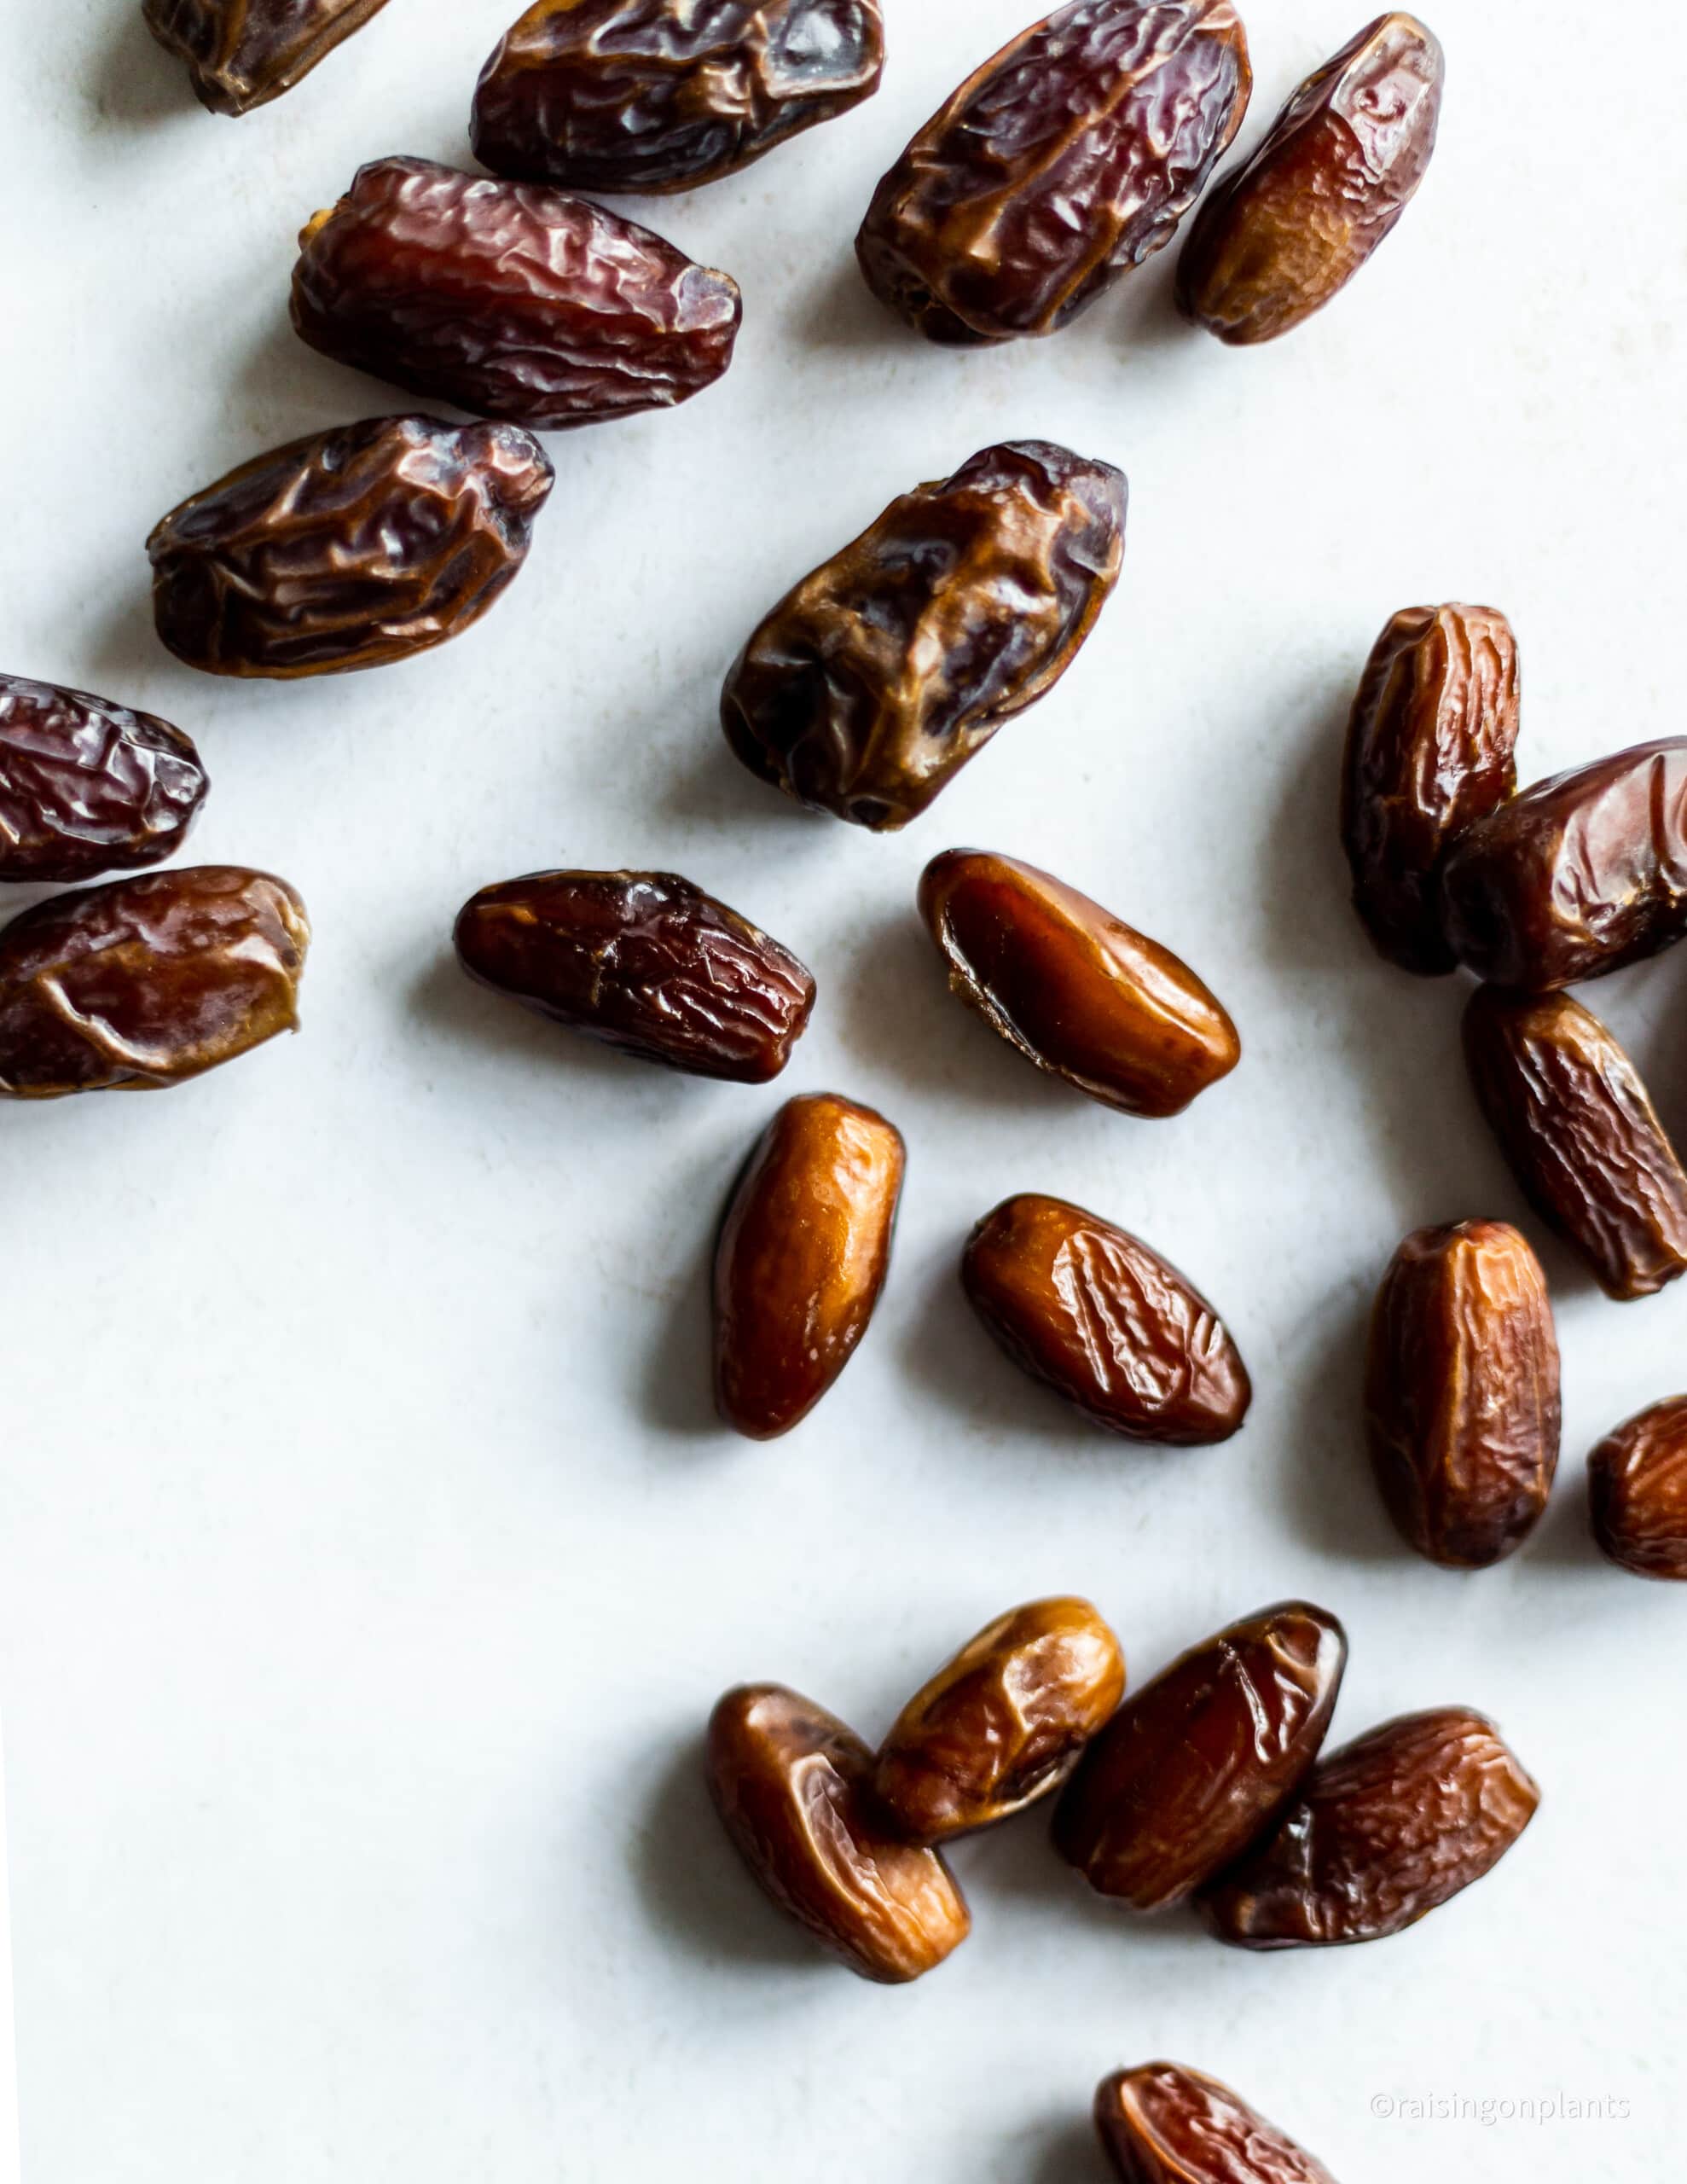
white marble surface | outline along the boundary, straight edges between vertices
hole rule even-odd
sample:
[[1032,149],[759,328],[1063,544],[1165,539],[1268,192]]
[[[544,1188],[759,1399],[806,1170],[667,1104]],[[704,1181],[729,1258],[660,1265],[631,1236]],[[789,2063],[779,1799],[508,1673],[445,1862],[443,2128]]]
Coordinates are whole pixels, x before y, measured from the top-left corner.
[[[398,0],[292,97],[238,124],[200,113],[125,0],[14,5],[4,36],[0,646],[4,665],[159,709],[198,736],[216,781],[194,853],[273,866],[302,887],[317,926],[301,1036],[168,1098],[82,1099],[0,1117],[0,1697],[8,1722],[24,2163],[32,2184],[803,2178],[809,2184],[1073,2184],[1100,2175],[1084,2118],[1099,2075],[1162,2053],[1227,2077],[1353,2181],[1625,2184],[1676,2167],[1682,2039],[1680,1599],[1603,1568],[1583,1536],[1582,1454],[1616,1418],[1686,1381],[1687,1290],[1619,1309],[1549,1247],[1566,1362],[1566,1456],[1558,1503],[1527,1553],[1467,1581],[1407,1557],[1378,1512],[1355,1432],[1359,1316],[1399,1234],[1429,1219],[1522,1212],[1461,1080],[1456,985],[1411,982],[1370,956],[1347,909],[1331,815],[1341,716],[1375,630],[1408,601],[1493,600],[1521,632],[1528,775],[1678,728],[1686,151],[1664,0],[1632,0],[1614,39],[1568,0],[1436,0],[1451,70],[1441,148],[1420,199],[1377,262],[1325,317],[1274,349],[1232,355],[1174,318],[1165,258],[1054,342],[958,358],[906,339],[858,285],[849,240],[876,175],[959,75],[1023,21],[1026,0],[888,0],[894,57],[880,97],[732,183],[646,210],[681,243],[742,279],[746,327],[730,377],[683,411],[553,441],[559,479],[525,574],[480,628],[421,663],[347,679],[241,687],[175,667],[151,636],[141,542],[177,498],[265,446],[403,401],[304,350],[284,317],[293,231],[368,155],[463,156],[467,93],[512,0]],[[1141,1676],[1223,1619],[1294,1590],[1336,1608],[1354,1648],[1337,1732],[1441,1700],[1492,1711],[1546,1786],[1539,1821],[1489,1882],[1411,1934],[1367,1950],[1249,1960],[1180,1924],[1130,1926],[1068,1882],[1033,1822],[960,1850],[976,1937],[938,1976],[901,1993],[864,1987],[791,1943],[729,1860],[698,1787],[695,1740],[716,1690],[751,1674],[793,1681],[875,1734],[914,1680],[999,1606],[1070,1589],[1104,1605]],[[760,611],[903,487],[1009,434],[1052,436],[1124,464],[1134,494],[1125,581],[1073,672],[900,839],[806,820],[732,764],[712,723],[720,675]],[[823,1000],[784,1085],[745,1092],[617,1065],[467,987],[447,958],[450,918],[473,886],[547,863],[676,866],[770,926],[816,967]],[[1001,846],[1054,868],[1186,955],[1231,1004],[1248,1045],[1241,1071],[1176,1123],[1136,1126],[1043,1083],[951,1002],[911,912],[920,864],[955,841]],[[834,1396],[787,1442],[739,1444],[710,1420],[704,1262],[719,1196],[783,1092],[829,1084],[883,1105],[911,1145],[900,1248],[878,1324]],[[1210,1290],[1240,1335],[1260,1391],[1244,1436],[1208,1452],[1133,1452],[1069,1422],[982,1339],[952,1278],[965,1227],[1016,1187],[1072,1195],[1145,1233]],[[1600,989],[1672,1123],[1687,1128],[1681,957]],[[1251,0],[1258,133],[1292,84],[1358,26],[1334,0]],[[1411,2102],[1615,2102],[1598,2118],[1414,2119]]]

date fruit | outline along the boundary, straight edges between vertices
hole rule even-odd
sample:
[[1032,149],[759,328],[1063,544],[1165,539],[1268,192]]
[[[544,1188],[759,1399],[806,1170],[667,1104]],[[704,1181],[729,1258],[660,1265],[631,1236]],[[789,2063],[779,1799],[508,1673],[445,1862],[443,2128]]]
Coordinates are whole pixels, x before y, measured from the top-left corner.
[[1212,1307],[1179,1272],[1139,1239],[1068,1202],[1028,1193],[1004,1201],[975,1227],[963,1254],[962,1280],[967,1296],[989,1333],[1013,1361],[1104,1428],[1135,1439],[1176,1445],[1226,1440],[1240,1428],[1251,1399],[1251,1385],[1238,1350]]
[[1296,90],[1252,156],[1218,184],[1200,208],[1179,262],[1175,294],[1184,316],[1232,346],[1267,342],[1295,328],[1325,306],[1352,280],[1394,227],[1422,182],[1435,148],[1445,68],[1442,50],[1433,33],[1411,15],[1396,11],[1380,16]]
[[1099,2136],[1122,2184],[1335,2184],[1326,2169],[1220,2082],[1185,2066],[1162,2060],[1113,2073],[1098,2087],[1093,2113]]
[[304,905],[292,887],[271,875],[233,866],[203,866],[146,874],[51,897],[21,914],[0,931],[0,1096],[34,1099],[107,1089],[167,1089],[241,1055],[279,1033],[297,1029],[297,995],[310,933]]
[[376,15],[386,0],[144,0],[143,18],[159,44],[188,64],[192,87],[200,103],[213,113],[238,117],[293,89],[331,52]]
[[1125,1687],[1125,1662],[1116,1635],[1088,1601],[1072,1597],[1030,1602],[999,1618],[979,1633],[907,1704],[879,1750],[872,1780],[877,1798],[909,1841],[931,1844],[1010,1817],[1057,1788],[1070,1772],[1085,1745],[1113,1714]]
[[1687,1397],[1678,1396],[1653,1404],[1626,1420],[1600,1443],[1588,1460],[1588,1482],[1591,1526],[1595,1541],[1609,1560],[1636,1575],[1659,1580],[1687,1581]]
[[1442,857],[1462,829],[1510,798],[1516,790],[1515,749],[1519,729],[1519,672],[1516,640],[1505,616],[1493,608],[1452,604],[1402,610],[1390,619],[1371,653],[1350,716],[1343,766],[1340,832],[1352,874],[1354,904],[1379,955],[1419,976],[1450,973],[1457,961],[1442,930],[1439,886]]
[[759,624],[730,671],[722,695],[722,722],[730,748],[751,772],[805,805],[882,832],[899,828],[918,816],[1006,720],[1043,695],[1069,667],[1120,575],[1128,490],[1121,472],[1044,441],[987,447],[945,480],[924,485],[896,500],[861,537],[803,580]]
[[791,1430],[812,1409],[844,1368],[866,1331],[885,1279],[905,1165],[901,1134],[878,1113],[833,1094],[802,1095],[786,1103],[762,1136],[733,1193],[720,1233],[714,1264],[715,1377],[717,1407],[726,1423],[752,1439],[773,1438]]
[[869,288],[918,332],[942,345],[970,346],[1056,332],[1169,241],[1240,125],[1253,85],[1245,36],[1230,0],[1076,0],[1027,29],[971,75],[919,131],[878,186],[856,241],[857,255]]
[[79,881],[108,872],[160,863],[180,850],[208,790],[209,781],[191,739],[167,722],[84,692],[0,673],[0,882]]
[[476,177],[429,160],[397,157],[363,166],[346,195],[304,228],[293,282],[292,323],[303,340],[328,357],[431,399],[537,430],[566,430],[680,404],[714,383],[729,365],[742,312],[738,285],[725,273],[697,265],[661,237],[583,199],[536,185]]
[[470,135],[476,157],[496,173],[588,191],[654,193],[692,189],[742,170],[798,133],[845,113],[878,90],[884,59],[880,0],[714,0],[700,9],[688,0],[535,0],[505,36],[483,70],[474,98]]
[[882,1984],[904,1984],[934,1968],[967,1936],[971,1921],[962,1894],[939,1853],[902,1842],[876,1813],[869,1791],[872,1756],[861,1739],[826,1711],[781,1686],[764,1683],[735,1687],[717,1702],[708,1728],[708,1769],[711,1792],[727,1831],[759,1885],[776,1905],[861,1977]]
[[1527,1240],[1508,1223],[1476,1220],[1412,1232],[1398,1248],[1378,1292],[1371,1322],[1364,1396],[1367,1444],[1380,1491],[1400,1533],[1419,1554],[1446,1568],[1475,1570],[1496,1563],[1519,1547],[1544,1513],[1557,1467],[1560,1432],[1559,1356],[1545,1278]]
[[1180,959],[1083,895],[1035,867],[995,853],[955,849],[928,864],[919,884],[919,910],[948,967],[952,990],[1028,1060],[1105,1105],[1139,1117],[1164,1118],[1180,1112],[1201,1092],[1236,1067],[1241,1046],[1232,1019],[1205,985]]
[[1485,1716],[1463,1708],[1445,1708],[1395,1718],[1321,1761],[1273,1831],[1211,1886],[1203,1902],[1207,1922],[1220,1940],[1255,1949],[1354,1943],[1400,1932],[1486,1874],[1523,1832],[1539,1803],[1539,1791]]
[[1287,1600],[1237,1623],[1184,1654],[1129,1699],[1085,1752],[1056,1809],[1053,1835],[1056,1850],[1100,1892],[1145,1912],[1180,1902],[1239,1856],[1275,1820],[1312,1768],[1328,1728],[1347,1660],[1346,1635],[1336,1618],[1306,1602]]

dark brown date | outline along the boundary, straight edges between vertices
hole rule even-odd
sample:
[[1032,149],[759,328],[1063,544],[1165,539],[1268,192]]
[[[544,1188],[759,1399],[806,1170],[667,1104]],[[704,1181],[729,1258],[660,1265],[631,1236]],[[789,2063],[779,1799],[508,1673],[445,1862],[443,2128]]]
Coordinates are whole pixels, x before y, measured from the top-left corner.
[[1121,472],[1046,442],[1022,442],[985,448],[949,478],[899,497],[859,538],[805,578],[761,622],[733,667],[722,694],[722,723],[729,746],[748,770],[805,805],[879,831],[896,830],[918,816],[1006,720],[1045,694],[1070,665],[1117,579],[1122,559],[1128,485]]
[[1620,1568],[1651,1579],[1687,1581],[1687,1397],[1678,1396],[1653,1404],[1628,1420],[1600,1443],[1588,1460],[1588,1483],[1591,1527],[1600,1550]]
[[878,1755],[872,1784],[878,1799],[908,1840],[931,1844],[1010,1817],[1058,1787],[1070,1772],[1085,1745],[1111,1716],[1125,1688],[1125,1664],[1116,1637],[1090,1603],[1079,1598],[1035,1601],[998,1618],[975,1637],[904,1706]]
[[1125,1704],[1086,1752],[1056,1809],[1054,1845],[1098,1891],[1145,1912],[1182,1901],[1242,1853],[1276,1818],[1315,1762],[1336,1703],[1347,1658],[1346,1635],[1336,1618],[1306,1602],[1288,1600],[1240,1621],[1185,1653]]
[[1340,830],[1353,878],[1353,903],[1380,955],[1419,976],[1450,973],[1457,961],[1442,930],[1439,881],[1442,858],[1460,830],[1513,795],[1516,787],[1515,749],[1519,729],[1519,673],[1516,640],[1505,616],[1493,608],[1452,604],[1405,609],[1392,618],[1371,652],[1350,716],[1343,766]]
[[680,404],[716,381],[729,365],[742,311],[738,285],[726,274],[697,265],[661,237],[585,200],[536,185],[475,177],[426,160],[388,157],[360,168],[349,193],[304,228],[293,282],[292,323],[304,340],[329,357],[424,397],[537,430],[566,430]]
[[1539,782],[1467,828],[1449,852],[1443,876],[1443,918],[1447,936],[1460,961],[1483,979],[1527,991],[1549,990],[1606,974],[1663,950],[1687,933],[1687,738],[1672,738],[1626,750]]
[[496,173],[587,191],[653,193],[692,189],[743,169],[798,133],[849,111],[878,90],[884,65],[884,28],[878,0],[715,0],[700,9],[684,0],[536,0],[507,32],[484,67],[474,97],[470,134],[476,158]]
[[1539,1805],[1540,1792],[1486,1717],[1465,1709],[1446,1708],[1398,1717],[1324,1759],[1273,1831],[1208,1891],[1203,1905],[1209,1926],[1224,1941],[1255,1949],[1343,1944],[1373,1940],[1402,1931],[1486,1874],[1522,1833]]
[[171,869],[52,897],[19,915],[0,932],[0,1097],[48,1098],[107,1089],[163,1089],[184,1082],[297,1025],[297,993],[310,935],[299,895],[282,880],[241,867],[209,866]]
[[1210,990],[1180,959],[1076,891],[1031,865],[994,853],[956,850],[928,864],[919,883],[919,909],[948,967],[952,990],[1027,1060],[1104,1104],[1139,1117],[1168,1118],[1234,1068],[1242,1051],[1234,1025]]
[[1526,1239],[1508,1223],[1479,1220],[1412,1232],[1400,1246],[1382,1284],[1371,1316],[1365,1387],[1365,1429],[1371,1459],[1384,1502],[1401,1536],[1421,1554],[1448,1569],[1485,1568],[1516,1550],[1543,1514],[1557,1466],[1560,1429],[1559,1356],[1545,1278]]
[[208,110],[231,117],[242,114],[290,90],[334,49],[372,19],[386,0],[145,0],[143,16],[153,34],[165,49],[187,62],[194,94]]
[[1099,2139],[1123,2184],[1334,2184],[1325,2167],[1217,2080],[1179,2065],[1161,2061],[1114,2073],[1098,2087],[1093,2115]]
[[1077,0],[1026,30],[971,76],[921,130],[878,184],[856,241],[857,257],[872,292],[919,332],[937,343],[966,346],[1056,332],[1169,241],[1240,125],[1253,85],[1245,36],[1229,0]]
[[1519,995],[1482,985],[1473,993],[1464,1019],[1464,1051],[1479,1102],[1522,1188],[1544,1220],[1582,1255],[1607,1294],[1620,1301],[1649,1296],[1687,1271],[1687,1177],[1627,1055],[1605,1027],[1568,994]]
[[473,625],[519,572],[529,549],[532,521],[549,495],[554,474],[537,441],[515,426],[480,424],[452,427],[424,416],[378,418],[299,440],[244,464],[163,517],[148,540],[156,626],[165,645],[188,665],[217,675],[288,678],[381,666],[434,647]]
[[1435,148],[1445,68],[1442,49],[1433,34],[1411,15],[1395,11],[1377,18],[1295,93],[1253,156],[1219,183],[1197,213],[1178,266],[1177,299],[1186,317],[1232,346],[1263,343],[1292,330],[1325,306],[1351,281],[1394,227],[1421,183]]
[[1226,1440],[1240,1428],[1252,1397],[1249,1377],[1236,1346],[1213,1309],[1177,1270],[1140,1240],[1095,1216],[1060,1199],[1029,1193],[1006,1200],[977,1225],[963,1253],[962,1281],[969,1299],[998,1345],[1029,1374],[1049,1385],[1097,1424],[1131,1438],[1176,1445]]
[[786,1103],[762,1136],[734,1189],[722,1227],[714,1266],[716,1393],[721,1415],[738,1432],[757,1440],[778,1437],[797,1425],[838,1379],[865,1333],[885,1279],[905,1165],[901,1135],[879,1114],[833,1094],[800,1096]]
[[725,1827],[756,1879],[775,1904],[861,1977],[882,1984],[906,1984],[935,1967],[967,1936],[971,1921],[962,1894],[939,1853],[901,1841],[875,1813],[868,1787],[873,1757],[866,1745],[834,1716],[780,1685],[742,1686],[726,1693],[715,1708],[708,1731],[708,1769],[711,1791]]
[[484,888],[465,905],[456,921],[454,944],[469,975],[542,1014],[635,1056],[702,1077],[759,1084],[780,1074],[809,1020],[816,992],[813,978],[795,956],[747,921],[679,875],[664,873],[547,871]]
[[208,790],[209,781],[191,739],[165,721],[84,692],[0,673],[0,881],[80,881],[109,871],[158,864],[179,851]]

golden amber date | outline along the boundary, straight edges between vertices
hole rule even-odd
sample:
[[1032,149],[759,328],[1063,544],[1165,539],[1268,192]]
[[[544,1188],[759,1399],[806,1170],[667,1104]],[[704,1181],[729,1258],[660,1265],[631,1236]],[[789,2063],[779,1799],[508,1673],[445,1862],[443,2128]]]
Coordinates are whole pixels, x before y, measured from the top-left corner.
[[1325,2167],[1218,2080],[1184,2066],[1160,2060],[1114,2073],[1098,2087],[1093,2111],[1099,2137],[1122,2184],[1335,2184]]
[[878,1800],[909,1841],[936,1843],[1007,1818],[1057,1788],[1070,1773],[1085,1745],[1110,1717],[1124,1690],[1126,1664],[1116,1635],[1089,1602],[1067,1596],[1030,1603],[999,1617],[972,1639],[904,1706],[878,1754],[872,1780]]
[[1687,1396],[1677,1396],[1653,1404],[1626,1421],[1600,1443],[1588,1460],[1590,1525],[1597,1546],[1610,1560],[1633,1574],[1658,1580],[1687,1581]]
[[967,1936],[971,1921],[962,1894],[938,1852],[901,1841],[875,1810],[868,1786],[872,1756],[861,1739],[826,1711],[777,1684],[756,1684],[729,1690],[716,1705],[708,1730],[708,1772],[712,1795],[728,1832],[756,1879],[775,1904],[861,1977],[882,1984],[907,1983],[935,1967]]
[[1317,1760],[1339,1692],[1347,1656],[1346,1635],[1336,1618],[1306,1602],[1287,1600],[1238,1622],[1184,1654],[1128,1700],[1086,1751],[1056,1809],[1055,1847],[1099,1891],[1145,1912],[1182,1901],[1235,1858],[1272,1823]]
[[208,110],[228,116],[241,115],[290,90],[338,46],[371,20],[386,0],[144,0],[143,18],[160,44],[187,63],[194,94]]
[[1528,1241],[1509,1223],[1476,1220],[1414,1232],[1400,1245],[1379,1291],[1371,1316],[1365,1386],[1365,1430],[1371,1463],[1384,1501],[1402,1536],[1423,1556],[1450,1569],[1488,1567],[1520,1547],[1545,1510],[1557,1464],[1560,1432],[1559,1355],[1545,1278]]
[[179,851],[210,787],[193,741],[170,723],[84,692],[0,672],[0,882],[78,881],[110,871],[159,863]]

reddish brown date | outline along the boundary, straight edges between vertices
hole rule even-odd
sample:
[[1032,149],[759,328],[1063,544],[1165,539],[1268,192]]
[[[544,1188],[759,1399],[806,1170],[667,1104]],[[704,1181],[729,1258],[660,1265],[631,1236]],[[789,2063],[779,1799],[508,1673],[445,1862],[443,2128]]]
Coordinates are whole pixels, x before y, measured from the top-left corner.
[[729,365],[742,312],[739,288],[728,275],[697,265],[661,237],[585,200],[536,185],[475,177],[426,160],[390,157],[362,167],[349,193],[304,229],[292,290],[292,322],[304,340],[329,357],[424,397],[537,430],[570,429],[681,404],[716,380]]
[[878,186],[856,241],[859,261],[872,293],[928,340],[961,346],[1055,332],[1168,241],[1241,124],[1253,84],[1245,37],[1230,0],[1077,0],[1026,30],[970,77],[917,135]]
[[0,1097],[48,1098],[107,1089],[163,1089],[182,1083],[297,1026],[297,994],[310,933],[304,905],[285,881],[239,867],[207,866],[172,869],[53,897],[25,912],[0,931]]
[[729,746],[748,770],[802,804],[878,831],[896,830],[918,816],[1007,719],[1041,697],[1069,667],[1117,579],[1122,561],[1127,485],[1121,472],[1046,442],[1022,442],[985,448],[949,478],[901,497],[855,542],[806,578],[761,622],[733,667],[722,694],[722,723]]
[[1505,616],[1493,608],[1452,604],[1405,609],[1391,619],[1371,652],[1350,716],[1343,766],[1340,831],[1353,878],[1353,903],[1379,954],[1418,975],[1441,975],[1454,969],[1457,960],[1442,932],[1439,883],[1442,857],[1463,828],[1512,796],[1516,787],[1515,750],[1519,728],[1519,672],[1516,640]]
[[774,1438],[797,1425],[838,1379],[864,1335],[886,1276],[906,1160],[901,1135],[879,1114],[833,1094],[800,1096],[786,1103],[762,1136],[734,1190],[722,1227],[713,1272],[716,1405],[728,1425],[753,1439]]
[[1347,1658],[1346,1635],[1336,1618],[1306,1602],[1288,1600],[1240,1621],[1184,1654],[1127,1702],[1088,1749],[1061,1798],[1053,1824],[1055,1847],[1100,1892],[1145,1912],[1182,1901],[1242,1853],[1274,1821],[1315,1762],[1336,1703]]
[[475,94],[470,133],[476,157],[496,173],[588,191],[654,193],[691,189],[742,170],[798,133],[845,113],[877,90],[884,66],[884,30],[878,0],[716,0],[701,9],[685,0],[536,0],[506,35],[484,67]]
[[1203,1904],[1209,1925],[1221,1940],[1255,1949],[1343,1944],[1372,1940],[1400,1931],[1485,1875],[1526,1828],[1539,1802],[1539,1790],[1482,1715],[1449,1707],[1394,1719],[1322,1761],[1273,1831],[1213,1885]]
[[1652,1294],[1687,1271],[1687,1178],[1637,1072],[1619,1043],[1597,1019],[1566,993],[1528,996],[1482,985],[1472,996],[1464,1019],[1464,1054],[1478,1101],[1519,1182],[1541,1217],[1582,1255],[1607,1294],[1623,1301]]
[[1601,1442],[1588,1460],[1588,1485],[1591,1527],[1597,1544],[1610,1560],[1633,1574],[1657,1580],[1687,1581],[1687,1397],[1678,1396],[1657,1403],[1629,1419]]
[[108,872],[159,863],[179,851],[208,790],[209,781],[191,739],[165,721],[84,692],[0,673],[0,881],[80,881]]
[[1088,898],[1038,868],[997,853],[956,850],[932,860],[921,877],[919,900],[922,915],[948,966],[952,990],[1027,1060],[1104,1104],[1134,1116],[1162,1118],[1179,1113],[1202,1091],[1234,1069],[1242,1051],[1234,1025],[1210,990],[1180,959]]
[[334,49],[370,20],[386,0],[144,0],[143,18],[160,44],[187,63],[194,94],[207,109],[237,117],[290,90]]
[[1103,2146],[1123,2184],[1335,2184],[1325,2167],[1217,2080],[1181,2065],[1162,2061],[1114,2073],[1098,2087],[1093,2118]]
[[536,439],[511,425],[448,426],[428,417],[378,418],[296,441],[248,462],[191,497],[159,520],[148,541],[156,630],[166,648],[188,665],[215,675],[284,679],[386,665],[449,640],[478,622],[519,571],[529,549],[532,522],[550,492],[554,473]]
[[931,1844],[1010,1817],[1058,1787],[1069,1774],[1084,1745],[1110,1717],[1124,1691],[1126,1666],[1116,1637],[1093,1607],[1083,1599],[1059,1598],[1033,1602],[998,1618],[975,1637],[904,1706],[878,1755],[872,1785],[880,1802],[908,1840]]
[[984,1325],[1009,1356],[1102,1427],[1134,1439],[1178,1445],[1226,1440],[1240,1428],[1252,1397],[1249,1377],[1235,1345],[1213,1309],[1177,1270],[1139,1240],[1093,1215],[1060,1199],[1029,1193],[1006,1200],[976,1226],[962,1256],[962,1285]]
[[1448,1569],[1487,1567],[1520,1547],[1544,1512],[1557,1468],[1560,1432],[1559,1356],[1545,1278],[1526,1239],[1508,1223],[1479,1220],[1414,1232],[1403,1241],[1387,1271],[1372,1311],[1365,1385],[1365,1428],[1371,1459],[1384,1502],[1401,1536],[1421,1554]]
[[825,1709],[778,1685],[759,1683],[731,1690],[716,1704],[708,1730],[708,1769],[711,1791],[725,1827],[756,1879],[775,1904],[861,1977],[882,1984],[906,1984],[936,1966],[967,1936],[971,1921],[962,1894],[939,1854],[899,1840],[875,1811],[867,1786],[873,1759],[864,1742]]
[[1459,960],[1483,979],[1524,990],[1545,991],[1603,975],[1661,951],[1687,933],[1687,738],[1673,738],[1626,750],[1537,783],[1464,831],[1448,855],[1443,878],[1443,915],[1447,936]]
[[1411,15],[1393,11],[1373,22],[1295,93],[1251,159],[1220,182],[1200,208],[1179,263],[1176,298],[1186,317],[1233,345],[1261,344],[1290,332],[1325,306],[1349,282],[1392,230],[1420,185],[1435,148],[1445,68],[1442,49],[1433,34]]

